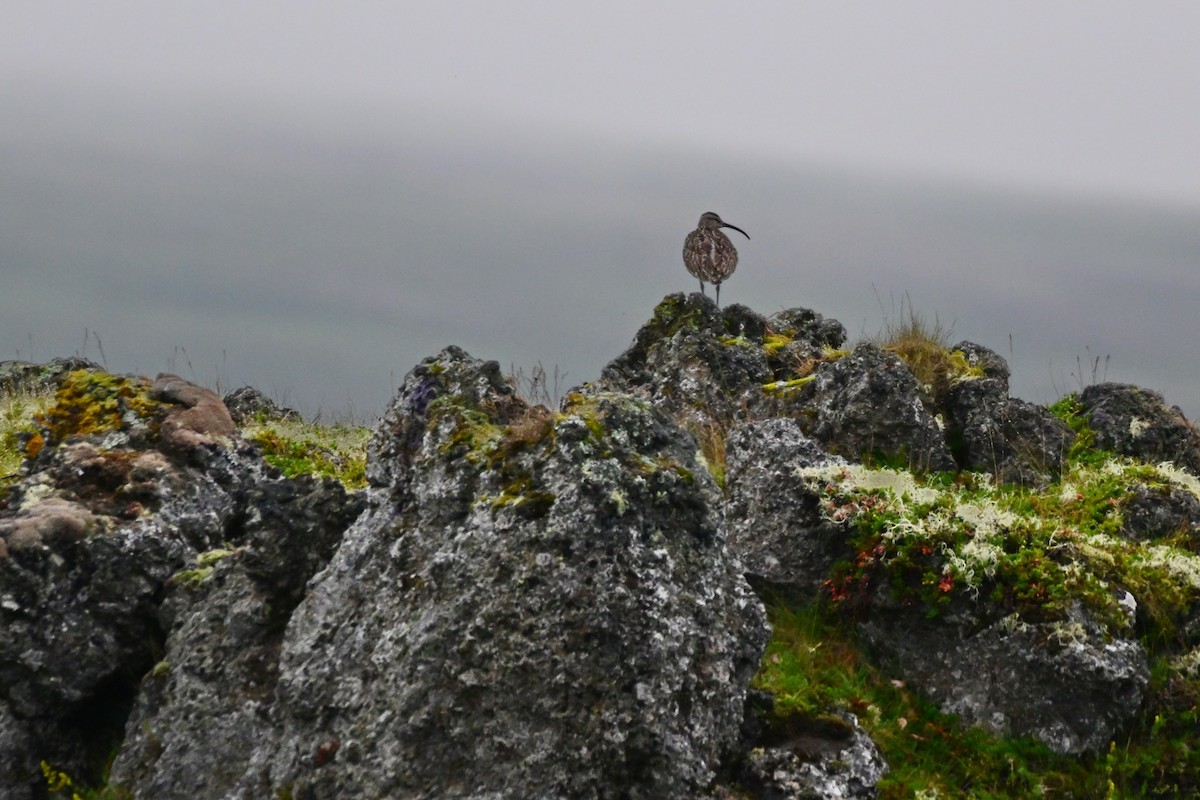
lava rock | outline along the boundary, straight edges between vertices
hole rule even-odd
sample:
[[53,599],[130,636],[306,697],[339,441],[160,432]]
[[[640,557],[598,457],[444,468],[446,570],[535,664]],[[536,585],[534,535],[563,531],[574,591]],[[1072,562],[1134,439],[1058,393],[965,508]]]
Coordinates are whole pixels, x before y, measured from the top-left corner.
[[967,366],[983,371],[982,379],[997,381],[1002,388],[1002,396],[1007,398],[1009,387],[1010,369],[1006,360],[994,351],[982,345],[967,340],[963,340],[948,349],[952,352],[960,352],[964,355]]
[[327,563],[348,525],[359,515],[366,501],[359,495],[348,495],[337,480],[304,478],[256,483],[247,496],[242,546],[201,556],[205,567],[178,573],[167,584],[167,595],[158,613],[167,635],[161,658],[143,677],[125,731],[125,740],[112,767],[110,781],[131,790],[136,798],[222,797],[235,789],[249,768],[251,755],[274,728],[270,717],[278,676],[278,656],[287,623],[311,576]]
[[616,394],[570,395],[557,417],[525,406],[499,377],[494,362],[481,362],[452,347],[410,371],[371,448],[387,463],[374,466],[369,510],[351,527],[332,562],[314,579],[290,623],[281,653],[276,709],[279,731],[252,759],[260,767],[243,782],[244,796],[260,796],[264,787],[302,797],[586,797],[679,798],[702,796],[738,737],[747,682],[756,670],[767,633],[762,609],[727,550],[699,485],[711,481],[695,464],[695,442],[644,401]]
[[1086,387],[1079,397],[1083,412],[1087,415],[1089,427],[1095,432],[1095,447],[1153,463],[1167,460],[1200,476],[1200,434],[1177,407],[1171,407],[1155,392],[1126,384],[1102,383]]
[[741,559],[748,574],[768,583],[814,593],[828,575],[835,560],[846,557],[846,529],[825,519],[816,499],[797,475],[799,469],[847,463],[841,457],[829,455],[803,433],[796,419],[778,418],[740,425],[727,438],[723,529],[731,547]]
[[765,725],[754,747],[744,754],[737,771],[738,788],[760,798],[818,798],[833,800],[872,800],[878,796],[877,783],[890,770],[878,748],[852,714],[842,712],[819,717],[794,715],[784,720],[773,720]]
[[874,459],[900,460],[913,469],[923,471],[954,470],[955,464],[945,440],[940,421],[926,407],[919,387],[911,372],[898,356],[869,343],[863,343],[843,358],[822,365],[815,371],[815,379],[803,387],[796,401],[795,412],[806,432],[831,452],[853,460]]
[[1121,534],[1135,541],[1154,540],[1182,534],[1194,549],[1200,547],[1200,497],[1191,491],[1177,486],[1154,486],[1141,485],[1132,487],[1128,495],[1120,501],[1123,519]]
[[292,408],[279,405],[260,391],[252,387],[246,386],[229,392],[224,396],[223,401],[235,423],[239,425],[257,421],[271,421],[298,420],[302,417],[299,412]]
[[56,388],[68,373],[78,370],[98,370],[102,368],[90,360],[78,357],[57,358],[45,363],[34,363],[17,360],[0,361],[0,391],[8,392],[32,389],[37,390],[48,390]]
[[1140,709],[1149,683],[1148,655],[1137,639],[1116,637],[1094,622],[1086,610],[1076,606],[1065,619],[1041,623],[1024,622],[1014,615],[996,619],[956,613],[931,621],[917,614],[876,610],[858,626],[866,641],[892,664],[907,683],[936,701],[943,712],[957,715],[968,724],[982,726],[1002,736],[1033,736],[1059,754],[1095,754],[1104,752],[1114,738],[1128,727]]
[[45,786],[37,765],[42,759],[84,782],[96,782],[105,762],[119,742],[141,678],[162,650],[164,635],[158,611],[167,580],[201,553],[237,539],[244,513],[240,498],[245,487],[266,479],[267,469],[253,449],[233,441],[210,450],[207,469],[198,469],[152,447],[161,441],[153,434],[160,417],[142,420],[131,406],[114,429],[50,439],[10,489],[0,513],[0,536],[8,555],[0,563],[0,718],[11,722],[0,725],[0,759],[13,775],[35,776],[32,784],[23,781],[6,786],[4,798],[38,797]]
[[635,392],[648,398],[652,403],[686,425],[725,425],[765,399],[761,387],[774,379],[762,342],[768,321],[743,306],[732,305],[721,311],[710,298],[695,293],[670,295],[655,308],[655,316],[638,331],[631,347],[605,367],[593,390]]
[[963,380],[949,388],[947,403],[950,437],[959,466],[964,469],[993,474],[999,482],[1044,487],[1061,474],[1064,461],[1076,436],[1061,420],[1042,407],[1001,394],[1004,383],[998,378]]

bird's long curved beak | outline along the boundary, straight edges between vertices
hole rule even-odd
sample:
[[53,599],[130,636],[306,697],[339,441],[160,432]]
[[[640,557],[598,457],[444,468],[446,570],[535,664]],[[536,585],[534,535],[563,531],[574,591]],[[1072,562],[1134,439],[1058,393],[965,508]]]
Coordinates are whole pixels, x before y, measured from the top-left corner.
[[742,233],[748,240],[750,239],[749,235],[744,231],[736,226],[726,223],[722,222],[722,227],[730,228],[737,231]]

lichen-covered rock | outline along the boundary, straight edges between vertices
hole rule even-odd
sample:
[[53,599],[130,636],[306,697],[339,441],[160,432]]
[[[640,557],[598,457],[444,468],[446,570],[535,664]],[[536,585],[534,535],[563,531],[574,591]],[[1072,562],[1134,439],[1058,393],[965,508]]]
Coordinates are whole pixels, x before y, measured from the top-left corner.
[[348,496],[338,481],[306,478],[278,480],[252,486],[246,499],[245,530],[239,548],[202,553],[192,568],[175,573],[166,584],[167,595],[159,614],[167,636],[161,657],[142,679],[110,780],[130,790],[137,799],[224,797],[245,775],[253,751],[271,731],[270,714],[278,676],[278,654],[287,621],[303,595],[307,580],[327,562],[345,529],[362,510],[362,497]]
[[15,391],[33,389],[37,390],[57,387],[66,375],[76,370],[99,370],[100,366],[89,360],[79,357],[55,358],[45,363],[35,363],[18,360],[10,360],[0,361],[0,391]]
[[245,386],[227,393],[224,397],[223,401],[235,423],[241,425],[251,422],[260,421],[299,420],[301,416],[297,410],[278,404],[259,390],[249,386]]
[[606,366],[594,387],[600,391],[638,392],[676,419],[702,425],[727,423],[764,399],[762,386],[774,379],[762,341],[768,324],[764,318],[737,304],[719,310],[713,301],[698,293],[680,294],[669,295],[656,307],[654,317],[639,329],[630,348]]
[[777,351],[778,358],[785,363],[789,357],[814,358],[822,355],[825,350],[836,350],[844,344],[846,339],[846,330],[839,321],[824,316],[812,310],[803,308],[791,308],[773,314],[767,320],[767,330],[782,336],[788,341]]
[[810,591],[817,590],[837,559],[846,557],[844,527],[830,523],[821,512],[816,498],[796,473],[800,469],[846,462],[841,457],[829,455],[801,431],[798,421],[787,418],[777,418],[740,425],[726,439],[726,474],[723,531],[749,573],[767,582]]
[[1136,541],[1152,540],[1181,535],[1195,549],[1200,549],[1200,498],[1192,491],[1173,485],[1143,485],[1133,486],[1121,503],[1122,519],[1121,534]]
[[569,395],[559,415],[525,406],[499,376],[498,368],[451,347],[412,370],[372,443],[372,505],[347,534],[332,562],[314,579],[288,627],[281,655],[276,736],[259,749],[241,790],[247,798],[282,792],[294,797],[575,797],[690,798],[704,794],[725,754],[736,744],[747,683],[755,671],[765,637],[763,612],[721,539],[701,485],[711,479],[695,465],[696,444],[647,403],[621,394]]
[[1007,361],[993,350],[977,343],[963,340],[948,349],[952,352],[962,352],[968,367],[979,370],[982,374],[982,379],[996,381],[1000,389],[1000,397],[1008,397],[1010,372]]
[[1086,415],[1089,427],[1095,432],[1095,447],[1153,463],[1167,460],[1200,476],[1200,434],[1177,407],[1168,406],[1159,393],[1126,384],[1103,383],[1088,386],[1079,395],[1082,412]]
[[1008,397],[1003,388],[1007,383],[997,377],[961,381],[948,389],[947,414],[954,453],[960,467],[972,471],[990,473],[1000,482],[1042,487],[1059,476],[1075,436],[1063,422],[1041,406]]
[[196,441],[187,452],[162,447],[161,426],[190,390],[180,383],[161,402],[150,397],[150,382],[78,370],[64,377],[56,399],[41,421],[43,446],[25,464],[22,478],[8,492],[0,509],[0,540],[5,542],[5,557],[0,557],[0,707],[0,760],[11,775],[24,776],[0,793],[6,800],[40,796],[38,764],[42,759],[85,783],[94,782],[121,737],[141,678],[158,659],[165,640],[158,609],[168,580],[201,553],[241,541],[255,512],[245,503],[253,485],[269,482],[268,471],[255,450],[236,440]]
[[821,443],[826,450],[853,460],[878,458],[901,461],[913,469],[924,471],[953,470],[955,465],[945,440],[941,422],[926,406],[914,376],[899,357],[872,344],[864,343],[842,358],[818,366],[813,382],[803,386],[795,401],[796,412],[807,433]]
[[1141,707],[1149,681],[1148,655],[1137,639],[1120,637],[1094,622],[1087,609],[1075,607],[1065,619],[1038,623],[1025,622],[1014,615],[994,619],[969,613],[950,614],[933,621],[918,614],[877,609],[858,626],[868,642],[894,666],[907,682],[936,701],[944,712],[958,715],[968,724],[979,725],[1003,736],[1035,736],[1056,752],[1066,754],[1100,753],[1130,724]]

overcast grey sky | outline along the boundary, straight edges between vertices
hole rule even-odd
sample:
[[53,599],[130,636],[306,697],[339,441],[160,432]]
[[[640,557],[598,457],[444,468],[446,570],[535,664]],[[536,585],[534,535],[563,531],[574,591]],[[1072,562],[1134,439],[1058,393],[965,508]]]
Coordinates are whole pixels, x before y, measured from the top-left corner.
[[380,412],[407,368],[448,342],[507,365],[558,364],[575,382],[589,379],[625,346],[665,292],[694,288],[679,262],[679,245],[702,211],[714,210],[752,234],[722,298],[768,313],[798,304],[841,319],[855,337],[876,332],[899,298],[1013,360],[1015,393],[1044,403],[1092,376],[1084,360],[1107,357],[1107,377],[1159,389],[1193,416],[1200,412],[1200,360],[1193,355],[1200,263],[1200,6],[1185,2],[563,3],[446,3],[110,2],[6,2],[0,31],[0,358],[99,353],[83,329],[99,333],[110,368],[152,373],[169,368],[209,383],[252,383],[307,410]]

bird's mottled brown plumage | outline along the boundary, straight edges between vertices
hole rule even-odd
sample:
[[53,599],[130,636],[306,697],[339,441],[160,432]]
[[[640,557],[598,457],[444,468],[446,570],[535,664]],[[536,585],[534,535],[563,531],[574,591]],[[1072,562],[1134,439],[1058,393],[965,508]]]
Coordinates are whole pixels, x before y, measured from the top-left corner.
[[716,300],[718,307],[720,286],[736,269],[738,258],[737,252],[729,238],[718,229],[725,227],[741,232],[747,239],[751,238],[743,230],[733,225],[726,223],[714,212],[706,212],[701,217],[696,230],[692,231],[686,238],[683,249],[683,259],[688,272],[700,281],[701,291],[705,293],[704,283],[712,283],[716,288]]

